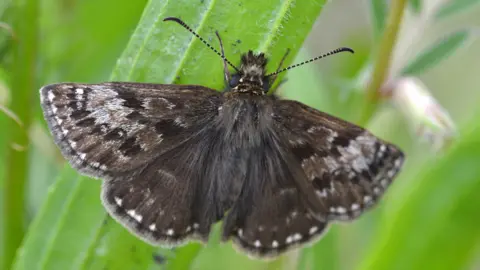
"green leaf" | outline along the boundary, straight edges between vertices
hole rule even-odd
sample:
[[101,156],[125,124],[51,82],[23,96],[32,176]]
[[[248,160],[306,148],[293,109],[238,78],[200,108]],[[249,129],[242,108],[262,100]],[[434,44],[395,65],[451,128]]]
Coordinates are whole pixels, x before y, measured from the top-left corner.
[[478,0],[451,0],[442,5],[436,13],[434,18],[441,19],[442,19],[452,15],[454,15],[463,11],[467,10],[467,8],[472,8],[473,5],[480,3],[480,1]]
[[166,263],[166,268],[169,269],[182,270],[186,270],[191,269],[191,264],[192,266],[193,261],[197,256],[202,247],[203,246],[199,243],[192,243],[185,246],[180,247],[175,250],[175,254],[174,258],[168,259]]
[[401,73],[404,75],[418,75],[423,72],[437,64],[449,56],[458,49],[461,45],[465,43],[469,36],[469,32],[465,30],[454,33],[448,36],[437,42],[432,46],[423,50],[418,56],[405,67],[403,69]]
[[382,33],[385,26],[386,16],[387,18],[387,5],[386,1],[382,0],[371,0],[369,1],[370,5],[370,12],[372,23],[373,28],[373,32],[375,40],[378,40]]
[[339,263],[341,259],[342,254],[339,250],[339,237],[338,224],[333,224],[325,233],[322,237],[323,238],[312,247],[306,247],[301,250],[300,258],[297,269],[299,270],[322,269],[336,270],[341,268]]
[[[16,257],[16,262],[13,269],[79,269],[86,256],[92,240],[96,238],[97,231],[102,225],[105,216],[104,211],[100,206],[100,200],[98,196],[91,198],[90,194],[99,192],[98,183],[80,177],[72,168],[66,167],[62,172],[59,178],[51,188],[46,201],[42,206],[36,218],[29,229],[24,242]],[[84,212],[85,208],[89,210]]]
[[[1,190],[0,197],[2,204],[2,210],[0,220],[2,220],[0,246],[0,269],[10,268],[17,250],[20,246],[25,233],[26,214],[22,211],[26,209],[25,188],[28,180],[29,170],[29,156],[30,152],[28,132],[34,119],[33,115],[34,101],[38,96],[38,92],[34,90],[37,76],[36,64],[38,57],[38,1],[14,1],[9,15],[13,17],[11,26],[19,42],[11,42],[11,52],[9,48],[5,51],[11,58],[11,63],[8,68],[11,75],[11,98],[8,103],[9,110],[14,113],[22,124],[22,127],[13,121],[9,121],[1,128],[5,134],[6,160],[4,183],[4,189]],[[9,58],[3,54],[1,58]]]
[[[105,80],[109,77],[118,57],[122,52],[141,16],[147,0],[126,1],[110,0],[86,0],[75,2],[72,6],[60,4],[58,0],[45,0],[42,9],[42,14],[48,14],[40,18],[43,39],[40,45],[42,54],[41,71],[44,76],[41,83],[48,83],[62,81],[97,82],[101,80]],[[105,12],[111,9],[114,5],[114,12]]]
[[422,6],[422,0],[409,0],[409,3],[415,13],[418,14],[421,12]]
[[[118,57],[124,48],[142,13],[146,0],[130,1],[106,0],[101,1],[87,0],[68,3],[56,0],[44,0],[40,6],[39,26],[42,39],[39,45],[39,60],[37,64],[39,75],[33,91],[38,94],[38,88],[42,85],[58,82],[97,82],[107,80]],[[28,192],[27,207],[32,213],[36,213],[45,199],[47,189],[52,183],[59,168],[52,165],[59,161],[45,158],[46,155],[53,157],[52,153],[59,154],[57,148],[50,148],[53,143],[51,138],[46,130],[41,130],[46,133],[42,137],[35,136],[30,159],[36,161],[31,164],[29,184],[26,188]],[[33,99],[36,110],[35,111],[36,119],[43,119],[43,114],[40,109],[38,99]],[[116,12],[104,12],[114,5]],[[45,120],[40,123],[46,128]],[[37,149],[36,145],[42,145],[41,149]]]
[[121,226],[114,220],[105,214],[102,218],[104,219],[103,226],[98,230],[96,239],[92,239],[92,245],[88,255],[82,265],[82,269],[96,270],[111,269],[148,269],[155,264],[154,255],[158,252],[155,248],[141,241]]
[[[179,16],[213,46],[218,48],[218,42],[214,30],[218,30],[223,40],[226,55],[233,63],[238,64],[240,54],[250,49],[265,52],[270,56],[269,70],[274,71],[277,67],[276,65],[289,47],[291,52],[284,65],[291,62],[310,30],[314,21],[320,12],[324,0],[306,3],[300,3],[292,1],[269,0],[258,2],[239,2],[234,5],[218,3],[220,1],[189,1],[171,2],[167,5],[158,3],[156,10],[146,9],[143,19],[133,36],[114,72],[114,78],[123,78],[145,82],[160,82],[165,83],[174,82],[184,84],[199,84],[217,88],[223,88],[223,67],[218,56],[197,39],[192,37],[190,33],[174,22],[162,22],[163,18],[170,16]],[[251,10],[272,10],[260,16]]]
[[[332,91],[327,90],[325,85],[323,85],[317,70],[314,65],[307,65],[300,68],[296,68],[289,71],[288,77],[277,94],[281,95],[282,98],[287,99],[295,99],[309,106],[316,108],[322,108],[322,111],[329,112],[333,110],[331,101],[336,93]],[[294,62],[300,62],[313,57],[303,48],[298,54]]]
[[423,269],[469,269],[475,258],[476,248],[480,242],[480,230],[478,230],[478,212],[480,185],[480,168],[477,163],[480,155],[480,123],[476,116],[467,129],[462,132],[463,136],[440,159],[431,161],[423,166],[423,170],[413,178],[408,179],[401,178],[396,181],[409,181],[407,190],[399,190],[406,199],[396,202],[392,201],[386,205],[384,223],[380,226],[376,239],[372,239],[373,246],[363,262],[358,269],[387,269],[391,270],[402,269],[418,270]]

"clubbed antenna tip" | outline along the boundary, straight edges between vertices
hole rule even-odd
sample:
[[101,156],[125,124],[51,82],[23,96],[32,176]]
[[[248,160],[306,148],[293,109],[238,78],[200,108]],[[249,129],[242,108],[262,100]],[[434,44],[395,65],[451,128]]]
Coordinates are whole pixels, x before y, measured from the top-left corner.
[[276,75],[279,73],[286,71],[305,64],[309,63],[328,56],[342,52],[349,52],[353,54],[354,52],[354,50],[350,48],[346,47],[341,47],[324,54],[320,56],[315,57],[309,60],[296,64],[293,65],[277,71],[273,73],[266,75],[267,77],[271,76]]

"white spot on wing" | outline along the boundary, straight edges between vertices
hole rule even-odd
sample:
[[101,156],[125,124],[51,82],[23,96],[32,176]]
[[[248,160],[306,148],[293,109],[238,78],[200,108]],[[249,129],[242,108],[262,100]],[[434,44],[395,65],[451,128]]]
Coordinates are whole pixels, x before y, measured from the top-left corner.
[[149,206],[154,205],[152,204],[156,201],[152,198],[149,198],[145,203],[145,205]]
[[68,140],[69,145],[70,143],[71,148],[76,148],[76,145],[77,143],[71,140]]
[[272,241],[272,246],[273,248],[277,248],[279,245],[279,243],[275,240]]
[[398,168],[400,167],[402,163],[402,159],[399,158],[395,160],[394,165],[397,169]]
[[381,145],[379,150],[382,152],[384,152],[386,150],[386,146],[383,144]]
[[254,246],[258,248],[259,247],[261,247],[261,242],[258,240],[257,239],[254,243]]
[[122,201],[122,199],[118,197],[114,197],[115,202],[118,206],[122,206],[123,199]]
[[371,202],[372,201],[372,197],[368,196],[365,196],[364,199],[364,203],[367,204]]
[[288,236],[286,239],[286,243],[289,244],[292,242],[293,242],[293,236]]
[[58,125],[61,125],[63,121],[64,120],[62,120],[57,116],[55,116],[55,120],[56,120]]
[[76,94],[79,95],[83,95],[84,93],[84,89],[80,88],[77,88],[75,91]]
[[325,189],[321,189],[323,190],[317,190],[316,193],[318,196],[323,198],[327,197],[328,193],[327,195],[327,190]]
[[382,187],[386,188],[388,185],[388,180],[386,179],[382,179],[380,182],[382,186]]
[[174,119],[174,123],[179,126],[182,127],[187,127],[187,126],[183,121],[181,117],[177,117]]
[[49,91],[47,95],[48,100],[51,102],[52,102],[55,97],[55,96],[52,91]]
[[299,233],[295,233],[293,236],[293,240],[296,241],[298,241],[302,239],[303,238],[301,234]]
[[174,230],[170,228],[170,229],[167,230],[166,234],[170,236],[172,236],[174,234]]
[[338,133],[335,131],[333,131],[329,134],[331,135],[327,137],[327,141],[330,143],[331,143],[336,139],[334,138],[338,137]]
[[317,233],[318,227],[316,226],[312,226],[309,230],[309,234],[311,235],[315,233],[316,231]]
[[154,223],[152,223],[149,227],[150,230],[152,231],[156,231],[156,224]]
[[142,216],[136,213],[134,209],[132,209],[125,212],[134,219],[139,222],[141,222],[143,218]]
[[360,205],[356,203],[353,203],[351,206],[351,210],[354,211],[358,210],[360,207]]
[[339,166],[338,162],[332,157],[328,156],[326,157],[324,157],[323,160],[325,164],[329,170],[330,171],[335,171]]

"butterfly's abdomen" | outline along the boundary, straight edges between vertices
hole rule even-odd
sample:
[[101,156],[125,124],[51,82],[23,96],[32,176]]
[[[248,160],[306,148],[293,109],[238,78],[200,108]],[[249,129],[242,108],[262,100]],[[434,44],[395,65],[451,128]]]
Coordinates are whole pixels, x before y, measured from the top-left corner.
[[269,111],[271,107],[267,101],[263,101],[264,97],[259,99],[247,97],[245,95],[237,93],[229,93],[222,106],[220,107],[218,117],[216,121],[216,140],[211,142],[214,144],[216,156],[212,165],[214,173],[219,174],[213,178],[226,180],[221,184],[219,190],[226,195],[224,204],[231,206],[239,197],[247,176],[247,172],[252,169],[252,163],[255,157],[260,158],[263,153],[261,150],[263,142],[271,124],[273,124]]

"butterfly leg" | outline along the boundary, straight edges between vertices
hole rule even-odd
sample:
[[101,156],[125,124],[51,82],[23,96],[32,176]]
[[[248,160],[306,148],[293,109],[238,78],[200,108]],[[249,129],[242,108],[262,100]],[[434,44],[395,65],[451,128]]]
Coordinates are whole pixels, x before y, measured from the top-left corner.
[[269,85],[273,86],[274,83],[278,75],[276,72],[278,72],[281,68],[287,56],[289,55],[290,49],[287,49],[287,50],[283,56],[278,66],[276,71],[273,76],[270,80]]
[[228,69],[228,65],[227,61],[225,57],[223,44],[220,36],[217,30],[216,32],[215,32],[219,41],[221,53],[221,56],[223,60],[224,68],[224,77],[226,85],[229,83],[231,78],[230,73]]

